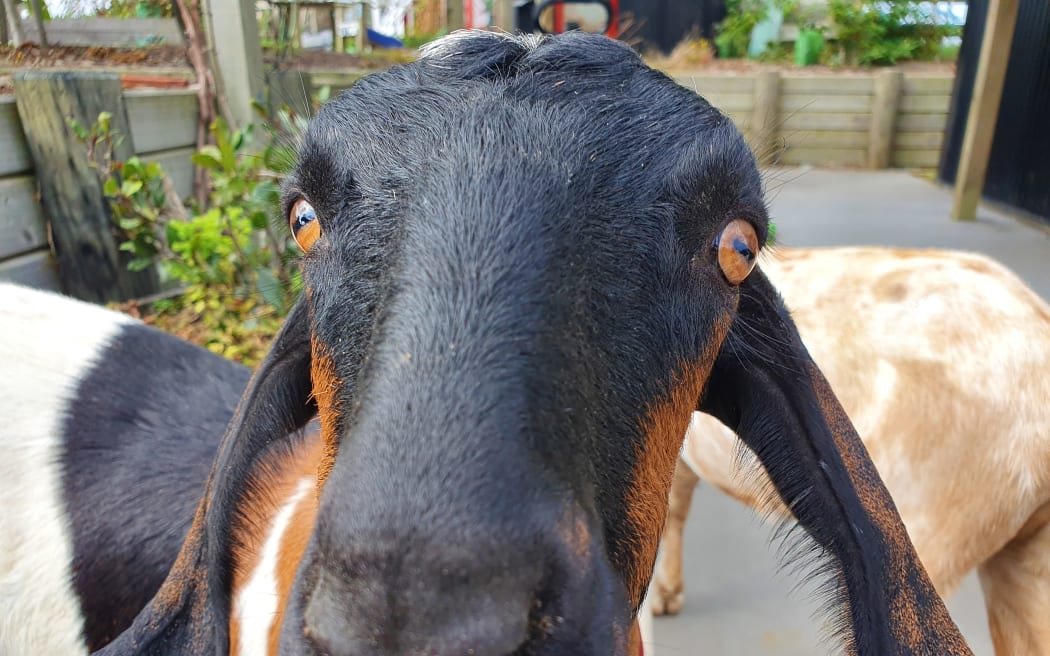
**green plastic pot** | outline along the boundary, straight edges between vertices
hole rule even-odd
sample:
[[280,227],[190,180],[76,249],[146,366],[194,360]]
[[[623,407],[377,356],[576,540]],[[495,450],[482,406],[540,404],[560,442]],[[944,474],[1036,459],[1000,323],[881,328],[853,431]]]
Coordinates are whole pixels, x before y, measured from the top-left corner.
[[818,63],[824,44],[823,34],[820,30],[810,29],[801,29],[794,46],[794,59],[797,66],[810,66]]

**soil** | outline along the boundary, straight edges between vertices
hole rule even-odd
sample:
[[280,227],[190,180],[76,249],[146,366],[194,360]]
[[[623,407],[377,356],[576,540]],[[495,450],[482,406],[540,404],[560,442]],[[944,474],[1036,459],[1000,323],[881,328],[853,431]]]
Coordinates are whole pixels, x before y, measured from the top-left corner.
[[184,86],[192,81],[193,74],[186,56],[186,48],[182,46],[163,45],[144,48],[126,48],[91,46],[43,46],[33,43],[26,43],[17,48],[0,44],[0,94],[13,93],[12,75],[17,71],[47,69],[80,70],[94,70],[99,69],[114,70],[121,74],[126,86],[140,86],[144,83],[150,86]]
[[[42,69],[86,70],[99,69],[115,70],[121,75],[125,87],[142,86],[162,87],[185,86],[193,82],[194,75],[186,54],[185,46],[164,45],[142,48],[63,46],[44,47],[34,43],[26,43],[19,47],[0,45],[0,95],[13,93],[13,74],[18,71]],[[414,50],[378,51],[364,56],[322,51],[303,51],[281,56],[267,54],[264,59],[268,67],[290,70],[379,70],[395,64],[408,62],[415,58],[415,51]]]

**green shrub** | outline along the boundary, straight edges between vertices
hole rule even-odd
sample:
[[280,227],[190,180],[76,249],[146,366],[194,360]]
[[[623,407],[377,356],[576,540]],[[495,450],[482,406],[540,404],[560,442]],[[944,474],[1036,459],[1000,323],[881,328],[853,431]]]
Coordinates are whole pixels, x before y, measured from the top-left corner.
[[723,58],[741,58],[747,55],[752,31],[758,23],[765,18],[767,11],[765,0],[727,0],[726,5],[727,14],[725,19],[716,26],[716,33],[714,41],[719,56]]
[[958,27],[930,25],[919,3],[909,0],[889,0],[879,5],[884,11],[862,0],[829,0],[829,14],[837,28],[837,40],[840,62],[851,65],[892,65],[904,60],[934,58],[939,51],[944,37],[959,33]]
[[212,145],[205,146],[192,156],[193,163],[206,171],[210,189],[205,206],[189,212],[173,194],[171,184],[161,166],[132,157],[125,161],[113,161],[113,149],[124,138],[110,130],[110,115],[103,113],[90,129],[71,121],[72,130],[85,142],[92,166],[97,170],[110,206],[121,249],[135,255],[128,268],[139,269],[157,265],[162,280],[181,289],[180,295],[154,303],[144,320],[203,345],[219,354],[252,364],[260,360],[302,285],[297,265],[299,254],[283,222],[271,223],[279,204],[279,179],[294,163],[294,142],[307,121],[284,108],[263,123],[267,138],[261,148],[252,144],[253,127],[232,131],[220,118],[211,127]]

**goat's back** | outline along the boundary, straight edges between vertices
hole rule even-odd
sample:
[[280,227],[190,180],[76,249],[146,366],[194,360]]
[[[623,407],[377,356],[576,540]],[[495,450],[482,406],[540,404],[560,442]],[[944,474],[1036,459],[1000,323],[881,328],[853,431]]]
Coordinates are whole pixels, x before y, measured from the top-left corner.
[[126,627],[159,586],[175,558],[191,520],[222,433],[248,379],[248,370],[121,314],[52,294],[0,283],[0,477],[0,654],[54,653],[73,654],[100,647]]
[[[1050,497],[1050,307],[1006,268],[985,257],[962,252],[862,248],[780,249],[761,265],[782,294],[806,344],[855,425],[895,501],[917,549],[940,592],[949,592],[964,574],[1002,547]],[[743,476],[735,462],[738,442],[730,431],[708,415],[696,415],[690,428],[686,459],[699,476],[755,507],[769,500],[765,475]]]

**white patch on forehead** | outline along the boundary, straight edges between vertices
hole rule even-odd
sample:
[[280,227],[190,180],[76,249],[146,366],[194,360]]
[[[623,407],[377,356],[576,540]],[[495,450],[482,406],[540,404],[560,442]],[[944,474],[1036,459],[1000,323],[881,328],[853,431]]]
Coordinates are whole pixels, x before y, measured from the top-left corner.
[[277,575],[282,540],[291,523],[296,507],[317,482],[312,478],[304,477],[299,482],[294,493],[286,500],[274,517],[270,532],[263,543],[257,566],[245,586],[236,597],[235,613],[239,624],[239,654],[246,656],[259,656],[267,653],[271,628],[277,616],[280,592]]

